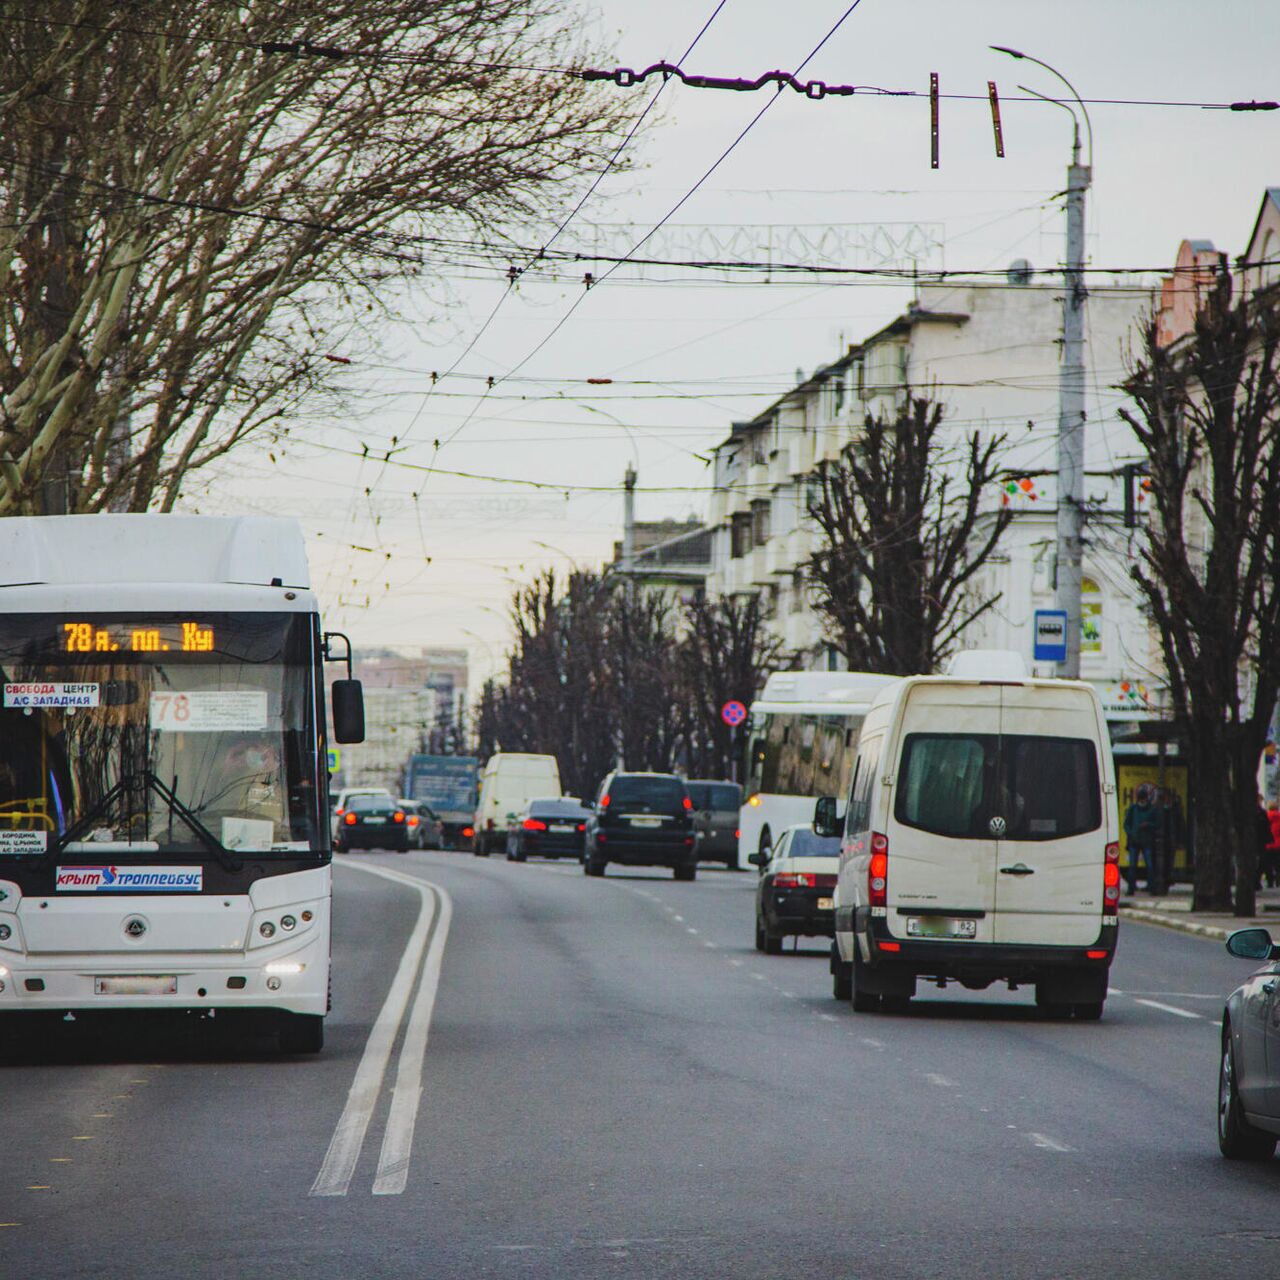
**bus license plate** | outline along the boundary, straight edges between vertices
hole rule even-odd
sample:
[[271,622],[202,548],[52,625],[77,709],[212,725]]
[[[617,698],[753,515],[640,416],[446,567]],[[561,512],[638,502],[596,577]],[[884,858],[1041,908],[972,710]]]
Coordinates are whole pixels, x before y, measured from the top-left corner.
[[935,916],[914,916],[907,919],[907,935],[913,937],[951,939],[975,939],[977,931],[977,920],[973,918],[955,918]]
[[95,977],[95,993],[99,995],[123,995],[127,996],[148,995],[171,995],[177,992],[176,976],[131,975],[127,976]]
[[834,905],[832,897],[820,897],[817,901],[817,910],[832,910]]

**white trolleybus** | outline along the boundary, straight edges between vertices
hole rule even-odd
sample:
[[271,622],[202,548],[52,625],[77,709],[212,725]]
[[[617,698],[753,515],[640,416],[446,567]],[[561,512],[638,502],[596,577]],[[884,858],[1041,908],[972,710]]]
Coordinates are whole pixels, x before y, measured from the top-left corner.
[[[300,530],[291,520],[163,515],[106,515],[0,519],[0,1038],[12,1030],[16,1013],[80,1018],[103,1011],[172,1011],[255,1018],[275,1030],[286,1052],[318,1052],[328,1005],[331,879],[324,668],[331,637],[322,633]],[[350,647],[343,642],[348,676],[333,686],[335,739],[363,739],[360,685],[350,679]]]
[[876,693],[898,677],[852,672],[780,672],[769,676],[761,696],[752,704],[747,725],[744,798],[739,821],[739,867],[747,867],[750,854],[767,851],[787,826],[812,823],[816,797],[847,794],[862,722]]

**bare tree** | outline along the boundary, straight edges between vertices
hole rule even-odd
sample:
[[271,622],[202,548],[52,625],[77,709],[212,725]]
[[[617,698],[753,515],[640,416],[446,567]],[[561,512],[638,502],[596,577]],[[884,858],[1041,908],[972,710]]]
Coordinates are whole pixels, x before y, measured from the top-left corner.
[[1230,276],[1223,274],[1197,317],[1193,332],[1172,347],[1161,347],[1154,318],[1146,325],[1131,374],[1122,387],[1136,401],[1137,413],[1121,411],[1147,453],[1153,514],[1135,575],[1158,633],[1177,718],[1185,729],[1195,812],[1194,908],[1254,914],[1257,865],[1256,777],[1280,683],[1280,302],[1275,290],[1233,300]]
[[684,629],[678,649],[682,704],[687,712],[687,764],[691,776],[733,778],[739,754],[736,731],[723,720],[722,709],[730,700],[750,705],[771,671],[788,665],[782,642],[767,631],[760,596],[743,597],[695,597],[684,606]]
[[0,151],[0,513],[172,509],[188,476],[256,433],[285,436],[302,411],[334,407],[342,368],[330,356],[364,351],[368,324],[409,280],[430,288],[452,270],[507,269],[509,236],[541,226],[578,180],[598,170],[636,107],[554,68],[587,59],[572,17],[550,0],[282,0],[256,5],[69,0],[56,15],[38,4],[0,25],[0,98],[6,125]]
[[819,545],[807,564],[815,606],[852,669],[898,675],[934,672],[952,652],[962,631],[994,605],[998,597],[975,597],[971,581],[992,555],[1012,515],[1006,508],[983,515],[983,501],[996,480],[1004,436],[982,438],[976,430],[954,446],[942,435],[943,407],[925,397],[913,397],[894,419],[867,416],[863,429],[836,460],[822,464],[818,472],[820,487],[808,510],[818,526]]

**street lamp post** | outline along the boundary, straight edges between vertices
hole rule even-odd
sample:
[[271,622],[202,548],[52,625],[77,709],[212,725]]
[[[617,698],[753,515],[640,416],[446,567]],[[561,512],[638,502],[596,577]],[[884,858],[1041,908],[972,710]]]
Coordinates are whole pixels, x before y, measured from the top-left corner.
[[1088,140],[1088,164],[1082,164],[1079,121],[1072,106],[1020,85],[1019,89],[1069,110],[1073,118],[1072,158],[1067,173],[1067,225],[1063,309],[1063,345],[1060,370],[1057,462],[1056,557],[1056,596],[1059,609],[1066,614],[1066,659],[1060,666],[1060,675],[1076,680],[1080,677],[1085,435],[1086,412],[1084,310],[1087,294],[1083,274],[1085,250],[1085,198],[1092,178],[1093,134],[1087,110],[1075,87],[1061,73],[1038,58],[1007,47],[991,46],[994,51],[1041,66],[1066,86],[1084,118]]

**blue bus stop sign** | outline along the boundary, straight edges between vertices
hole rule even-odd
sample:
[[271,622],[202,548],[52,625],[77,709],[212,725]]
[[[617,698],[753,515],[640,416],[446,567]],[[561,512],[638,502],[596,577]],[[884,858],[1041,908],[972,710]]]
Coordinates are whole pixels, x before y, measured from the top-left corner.
[[721,711],[723,721],[731,727],[735,727],[743,722],[747,715],[747,708],[741,701],[731,700],[724,704]]
[[1033,659],[1038,662],[1065,662],[1067,657],[1067,613],[1061,610],[1036,610],[1034,616],[1034,636]]

